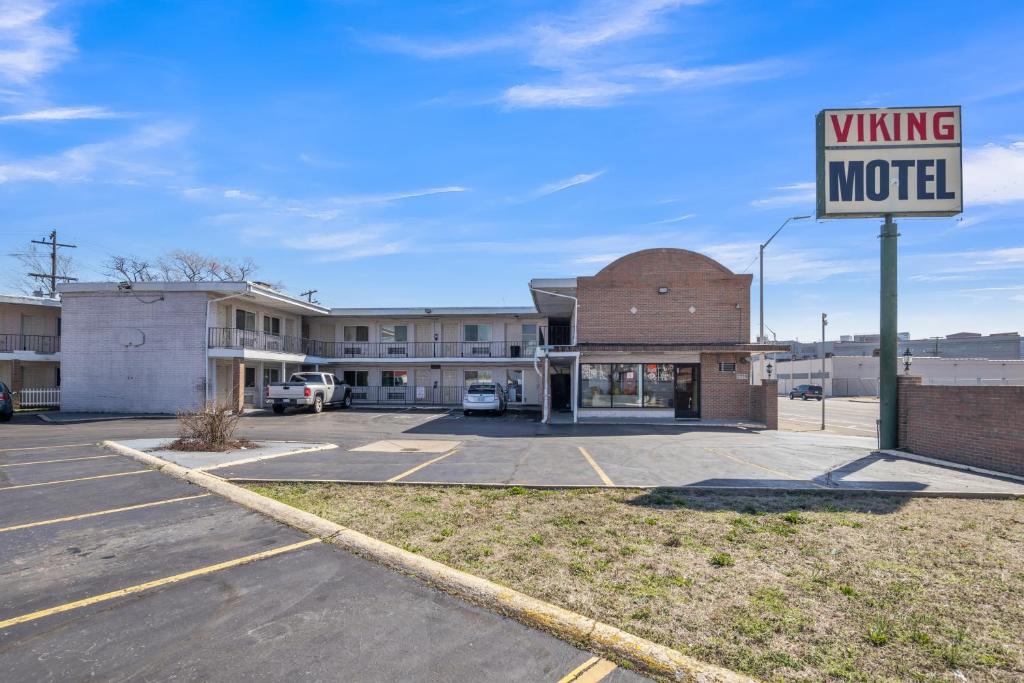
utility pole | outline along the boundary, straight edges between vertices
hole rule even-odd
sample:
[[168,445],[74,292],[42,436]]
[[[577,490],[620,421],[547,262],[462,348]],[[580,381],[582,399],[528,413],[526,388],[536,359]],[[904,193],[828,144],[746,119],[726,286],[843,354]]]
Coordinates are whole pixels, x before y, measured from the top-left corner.
[[[825,329],[827,325],[827,314],[823,312],[821,315],[822,343],[821,352],[821,369],[822,367],[821,378],[822,395],[821,402],[821,430],[825,431],[825,400],[826,354],[825,350],[826,346],[826,338]],[[834,392],[834,384],[833,389]]]
[[77,245],[66,244],[58,243],[56,230],[52,230],[49,236],[49,241],[43,240],[32,240],[31,243],[45,245],[51,247],[51,263],[50,274],[34,273],[28,273],[29,276],[50,280],[50,295],[55,297],[57,292],[56,289],[57,280],[62,280],[68,282],[77,280],[77,278],[62,275],[58,275],[57,271],[58,257],[58,248],[77,248]]
[[312,289],[304,292],[300,293],[300,297],[301,296],[307,297],[307,301],[313,304],[313,294],[317,293],[319,290]]
[[891,214],[886,214],[880,236],[881,241],[880,256],[880,334],[879,363],[880,415],[879,446],[881,450],[895,449],[897,445],[897,372],[898,354],[897,331],[897,226]]

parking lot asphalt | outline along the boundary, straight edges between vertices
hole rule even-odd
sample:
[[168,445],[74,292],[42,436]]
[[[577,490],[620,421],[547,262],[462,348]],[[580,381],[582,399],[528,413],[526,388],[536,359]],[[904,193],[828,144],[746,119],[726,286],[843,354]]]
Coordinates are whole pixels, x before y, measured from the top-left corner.
[[[826,431],[830,433],[877,438],[876,424],[879,414],[879,402],[874,397],[835,397],[825,399],[825,419]],[[790,400],[786,397],[780,397],[778,404],[779,423],[780,429],[791,431],[820,431],[822,410],[822,403],[815,400]]]
[[[557,681],[594,657],[546,634],[464,602],[219,498],[203,490],[88,444],[94,425],[38,427],[19,418],[0,434],[0,657],[5,681],[139,680],[300,680]],[[128,432],[135,436],[165,428],[134,421],[131,426],[103,422],[103,436]],[[635,674],[617,667],[596,681],[642,680]]]

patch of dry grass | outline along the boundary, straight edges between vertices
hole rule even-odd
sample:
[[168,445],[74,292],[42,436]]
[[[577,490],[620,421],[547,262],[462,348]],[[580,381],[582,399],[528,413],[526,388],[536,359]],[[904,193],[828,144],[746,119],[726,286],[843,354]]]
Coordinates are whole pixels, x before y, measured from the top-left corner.
[[275,484],[250,488],[399,546],[620,627],[698,658],[769,680],[964,680],[1021,680],[1024,676],[1024,502],[793,494],[754,496],[655,490],[599,490],[539,491],[513,487],[496,489],[413,486],[391,487],[326,484]]

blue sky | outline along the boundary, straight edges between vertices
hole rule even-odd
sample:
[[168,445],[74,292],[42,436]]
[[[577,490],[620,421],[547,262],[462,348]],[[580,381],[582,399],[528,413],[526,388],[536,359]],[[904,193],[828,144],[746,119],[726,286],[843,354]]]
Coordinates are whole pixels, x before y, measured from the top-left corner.
[[[1024,78],[1023,3],[986,1],[965,12],[961,2],[757,2],[648,0],[581,2],[140,2],[0,0],[0,290],[18,287],[18,264],[9,255],[56,227],[62,240],[76,243],[77,277],[102,280],[102,262],[115,253],[152,258],[172,248],[257,260],[261,279],[283,283],[292,293],[317,287],[321,301],[336,306],[528,305],[528,278],[592,274],[615,257],[644,247],[673,246],[706,252],[736,271],[756,272],[757,246],[788,216],[813,212],[814,114],[825,107],[963,104],[966,212],[957,218],[903,220],[900,225],[900,328],[920,337],[962,331],[1024,331]],[[814,339],[821,310],[830,314],[829,336],[877,330],[878,220],[792,222],[769,248],[765,322],[783,338]]]

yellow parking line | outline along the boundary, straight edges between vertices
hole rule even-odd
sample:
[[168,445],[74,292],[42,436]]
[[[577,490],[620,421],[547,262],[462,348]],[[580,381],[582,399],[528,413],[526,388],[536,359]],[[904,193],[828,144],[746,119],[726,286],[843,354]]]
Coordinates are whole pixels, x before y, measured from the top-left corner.
[[96,446],[96,443],[81,443],[77,444],[71,444],[33,447],[7,448],[0,449],[0,452],[19,451],[40,450],[62,448],[90,446]]
[[437,457],[427,461],[387,480],[386,483],[392,483],[400,480],[418,471],[455,453],[459,449],[456,447]]
[[289,545],[280,547],[182,573],[117,590],[11,618],[0,622],[0,629],[103,602],[127,596],[151,589],[177,583],[192,578],[268,558],[314,544],[320,543],[320,539],[313,538]]
[[577,448],[595,471],[603,482],[605,486],[615,486],[612,481],[584,447],[580,446]]
[[111,454],[107,455],[103,455],[74,458],[56,459],[52,460],[36,461],[20,463],[14,463],[0,464],[0,467],[5,467],[31,465],[54,463],[85,460],[119,457],[117,454]]
[[572,671],[558,681],[558,683],[596,683],[604,678],[610,673],[618,667],[612,662],[595,656],[589,659]]
[[788,473],[751,462],[721,451],[716,448],[706,448],[706,450],[715,454],[732,460],[739,463],[761,469],[770,473],[782,476],[788,479],[796,481],[806,481],[812,485],[819,488],[827,489],[828,487],[820,485],[812,481],[800,479]]
[[126,472],[98,475],[86,477],[46,482],[19,485],[4,487],[0,487],[0,492],[16,489],[61,484],[90,480],[131,475],[157,471],[155,470],[145,469]]
[[76,520],[120,512],[141,509],[160,505],[206,497],[212,495],[207,493],[158,501],[87,513],[22,524],[8,527],[0,528],[0,533]]

